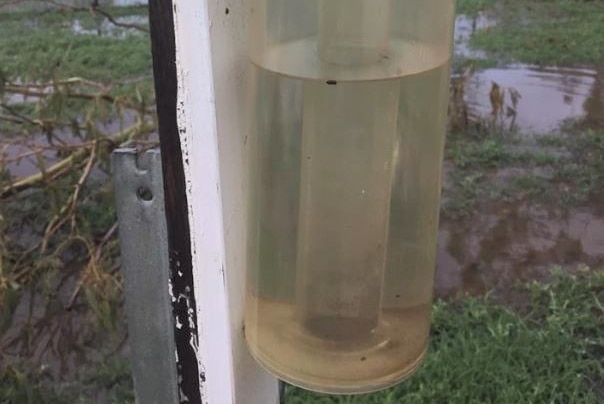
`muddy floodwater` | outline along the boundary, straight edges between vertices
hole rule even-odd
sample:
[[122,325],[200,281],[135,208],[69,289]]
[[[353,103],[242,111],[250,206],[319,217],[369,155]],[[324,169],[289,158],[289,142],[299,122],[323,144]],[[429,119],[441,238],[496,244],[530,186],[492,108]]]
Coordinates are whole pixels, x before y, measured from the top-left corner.
[[466,101],[471,111],[480,116],[488,115],[491,110],[489,98],[493,82],[505,89],[515,89],[521,96],[518,106],[515,123],[517,131],[527,136],[545,134],[554,131],[567,120],[582,120],[591,126],[604,120],[604,106],[602,102],[604,95],[604,69],[543,67],[517,64],[499,68],[486,69],[475,73],[467,80],[465,89]]
[[[552,268],[558,266],[570,272],[584,266],[600,269],[604,263],[604,210],[595,199],[580,208],[567,209],[539,204],[529,200],[495,203],[472,212],[458,219],[443,217],[440,225],[435,292],[439,297],[451,297],[463,294],[479,295],[491,291],[504,294],[520,281],[548,279]],[[520,95],[515,121],[515,131],[524,138],[554,133],[568,120],[577,121],[590,128],[601,130],[604,125],[604,65],[591,67],[554,67],[514,64],[479,70],[465,78],[464,99],[472,116],[488,116],[491,112],[490,93],[494,84],[505,90],[514,88]],[[492,16],[480,14],[475,18],[458,15],[455,36],[455,54],[461,58],[486,58],[485,53],[470,48],[469,39],[474,31],[493,27],[497,22]],[[502,180],[514,170],[523,169],[501,168],[494,180]],[[445,178],[450,171],[450,167],[445,172]]]
[[604,212],[588,207],[570,211],[524,201],[520,202],[494,204],[487,208],[458,220],[441,220],[437,261],[436,294],[442,297],[450,297],[460,292],[477,295],[493,290],[504,293],[518,281],[541,280],[547,279],[553,266],[560,266],[572,271],[583,265],[598,267],[604,265]]
[[[604,65],[585,67],[534,66],[523,64],[510,64],[476,71],[467,78],[464,90],[466,102],[472,116],[485,116],[491,113],[490,93],[494,83],[504,90],[514,89],[520,96],[515,120],[516,130],[524,135],[544,134],[555,130],[567,120],[582,120],[590,126],[601,124],[604,120]],[[486,59],[487,55],[483,51],[474,49],[470,46],[470,38],[475,31],[486,30],[496,25],[496,15],[480,13],[474,17],[459,15],[456,20],[455,35],[455,57],[459,59]]]

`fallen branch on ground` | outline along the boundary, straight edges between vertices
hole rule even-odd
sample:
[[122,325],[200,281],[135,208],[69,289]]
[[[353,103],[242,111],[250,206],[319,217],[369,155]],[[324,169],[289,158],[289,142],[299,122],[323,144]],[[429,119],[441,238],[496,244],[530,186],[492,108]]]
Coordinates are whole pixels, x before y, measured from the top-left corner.
[[30,176],[23,178],[1,188],[0,193],[0,200],[11,196],[25,189],[31,188],[42,184],[51,178],[55,179],[63,175],[68,172],[70,168],[88,158],[93,148],[97,146],[100,142],[106,142],[112,145],[119,145],[141,134],[149,133],[154,129],[154,125],[149,122],[140,122],[112,136],[98,138],[90,143],[91,147],[85,147],[75,150],[72,154],[44,170]]

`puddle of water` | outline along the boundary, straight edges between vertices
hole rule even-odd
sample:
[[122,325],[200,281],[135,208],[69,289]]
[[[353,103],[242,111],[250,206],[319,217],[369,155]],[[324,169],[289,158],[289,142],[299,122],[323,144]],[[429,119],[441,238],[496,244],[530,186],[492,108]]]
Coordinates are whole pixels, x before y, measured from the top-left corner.
[[[521,95],[515,119],[515,126],[523,134],[537,133],[541,134],[553,132],[565,121],[571,119],[581,119],[588,125],[604,123],[604,67],[594,68],[576,68],[542,67],[520,64],[514,64],[505,67],[487,69],[476,72],[467,79],[464,90],[466,102],[471,115],[477,117],[489,116],[492,111],[490,97],[493,83],[498,84],[503,90],[514,89]],[[469,44],[471,36],[478,30],[486,30],[498,24],[494,14],[483,12],[474,17],[459,15],[456,20],[455,35],[455,56],[464,59],[483,59],[487,56],[483,51],[472,49]],[[508,93],[506,101],[509,105],[510,98]]]
[[519,64],[501,68],[486,69],[475,73],[466,82],[465,99],[471,112],[479,116],[488,116],[492,110],[490,99],[491,90],[494,82],[504,89],[514,88],[522,95],[518,105],[515,123],[521,134],[544,134],[557,130],[564,121],[574,119],[589,121],[600,121],[604,116],[604,103],[602,98],[604,90],[604,71],[585,68],[571,68],[541,67]]
[[583,265],[594,267],[604,264],[604,215],[590,209],[570,211],[523,202],[495,204],[483,212],[479,212],[461,220],[442,220],[439,235],[438,264],[436,280],[436,295],[443,297],[454,296],[461,292],[477,295],[493,290],[506,294],[517,281],[546,278],[552,267],[558,265],[571,268]]

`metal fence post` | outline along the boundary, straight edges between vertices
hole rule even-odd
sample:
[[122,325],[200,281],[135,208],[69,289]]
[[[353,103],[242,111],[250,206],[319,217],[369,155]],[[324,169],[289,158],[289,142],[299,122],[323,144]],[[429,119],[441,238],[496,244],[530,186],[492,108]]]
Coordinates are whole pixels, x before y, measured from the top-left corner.
[[134,384],[137,402],[143,404],[174,404],[179,402],[175,351],[174,330],[169,282],[169,264],[161,160],[159,150],[149,150],[140,155],[133,149],[119,149],[112,154],[113,175],[119,224],[122,272],[124,277],[125,307],[127,316]]

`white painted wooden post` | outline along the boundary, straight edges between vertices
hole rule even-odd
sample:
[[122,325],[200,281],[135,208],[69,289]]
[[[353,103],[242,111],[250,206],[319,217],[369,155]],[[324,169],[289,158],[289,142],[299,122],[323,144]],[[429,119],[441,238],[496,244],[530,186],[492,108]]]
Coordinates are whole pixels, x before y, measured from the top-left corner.
[[173,0],[178,84],[178,122],[185,176],[191,239],[191,249],[197,316],[198,343],[197,352],[200,371],[205,376],[200,381],[202,402],[214,404],[271,404],[278,402],[278,385],[275,379],[259,368],[248,353],[243,334],[243,313],[245,270],[245,145],[246,141],[245,110],[248,64],[246,45],[248,2],[244,0]]

